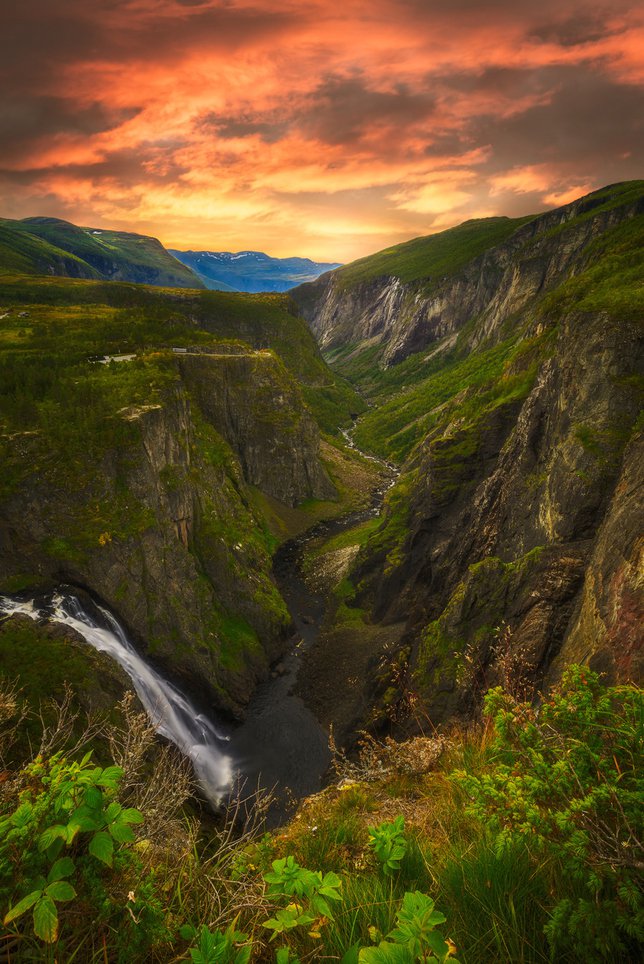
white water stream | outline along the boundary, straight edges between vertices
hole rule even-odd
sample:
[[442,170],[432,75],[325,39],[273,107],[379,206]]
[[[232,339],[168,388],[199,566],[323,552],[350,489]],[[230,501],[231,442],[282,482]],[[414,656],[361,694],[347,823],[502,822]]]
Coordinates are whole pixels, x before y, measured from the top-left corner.
[[68,626],[81,635],[90,646],[114,658],[128,675],[157,732],[173,743],[191,760],[199,783],[205,795],[213,805],[217,806],[232,784],[234,776],[233,760],[225,751],[229,737],[215,727],[212,722],[199,712],[182,692],[166,680],[138,654],[118,621],[106,608],[97,604],[87,606],[71,591],[59,590],[40,600],[0,596],[0,613],[25,615],[35,620],[45,618],[52,622]]

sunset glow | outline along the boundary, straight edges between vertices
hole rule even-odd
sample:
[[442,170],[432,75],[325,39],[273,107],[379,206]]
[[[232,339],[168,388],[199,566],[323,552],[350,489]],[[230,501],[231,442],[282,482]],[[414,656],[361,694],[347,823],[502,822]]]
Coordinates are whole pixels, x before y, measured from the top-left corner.
[[1,71],[3,98],[0,120],[0,215],[13,218],[47,213],[82,224],[151,233],[173,248],[260,249],[277,256],[300,255],[344,262],[403,240],[478,216],[526,214],[561,204],[602,185],[642,176],[644,44],[644,6],[625,0],[606,3],[451,0],[280,0],[24,0],[15,11],[3,12]]

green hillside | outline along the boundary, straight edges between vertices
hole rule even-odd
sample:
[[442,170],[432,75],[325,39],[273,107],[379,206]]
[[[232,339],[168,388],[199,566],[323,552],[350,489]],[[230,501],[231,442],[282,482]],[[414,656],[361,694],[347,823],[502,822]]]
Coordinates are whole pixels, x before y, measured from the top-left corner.
[[494,217],[468,221],[458,226],[436,234],[418,238],[393,246],[375,254],[353,262],[334,273],[342,287],[349,288],[359,283],[386,276],[396,277],[405,283],[425,279],[429,282],[442,280],[447,276],[454,273],[474,258],[504,240],[531,217],[512,219],[505,217]]
[[[475,258],[509,238],[516,229],[535,218],[534,214],[520,218],[494,217],[470,220],[447,230],[395,245],[346,265],[334,272],[333,276],[341,288],[350,288],[360,283],[383,277],[396,277],[405,283],[426,280],[429,284],[442,281],[459,270]],[[554,230],[553,234],[575,226],[604,210],[608,211],[641,197],[644,187],[644,181],[639,180],[608,186],[587,196],[582,211],[569,221]]]
[[[457,417],[478,419],[498,405],[523,396],[531,386],[537,360],[552,350],[552,340],[545,330],[535,342],[525,335],[540,320],[542,329],[554,330],[558,319],[570,311],[605,313],[607,318],[636,321],[644,310],[644,214],[637,214],[609,228],[588,244],[576,273],[543,293],[531,304],[530,311],[508,318],[499,334],[492,340],[476,337],[479,319],[473,318],[464,324],[456,337],[447,337],[387,368],[383,363],[387,342],[374,345],[366,341],[346,344],[325,353],[333,369],[354,384],[372,405],[355,430],[355,443],[386,458],[404,459],[421,439]],[[422,257],[429,276],[427,265],[462,266],[488,241],[493,249],[494,225],[503,222],[516,226],[524,221],[492,220],[467,223],[449,231],[393,248],[343,268],[339,274],[356,278],[367,270],[374,277],[379,265],[395,266],[399,277],[410,278],[419,271]],[[590,218],[644,203],[644,180],[605,188],[584,198],[574,216],[553,227],[546,218],[516,250],[522,258],[534,243],[554,245],[561,236],[574,238]]]
[[0,276],[17,274],[57,274],[75,277],[100,278],[100,273],[76,255],[55,245],[40,237],[18,227],[19,222],[0,219]]
[[[447,351],[438,353],[428,361],[426,351],[411,356],[398,366],[383,370],[372,365],[366,385],[360,378],[364,356],[337,365],[337,369],[357,378],[362,390],[380,402],[361,419],[354,436],[358,444],[387,458],[403,459],[428,432],[459,417],[468,425],[470,416],[476,422],[489,411],[512,398],[524,397],[530,389],[536,371],[535,362],[552,350],[552,339],[545,333],[538,339],[525,341],[524,327],[533,321],[530,315],[505,341],[495,345],[483,345],[470,353],[465,338]],[[552,331],[557,319],[568,311],[605,312],[608,317],[631,319],[641,318],[644,307],[644,216],[639,216],[617,227],[596,241],[588,250],[593,265],[543,297],[534,311]]]
[[87,359],[94,355],[132,353],[143,355],[151,350],[209,344],[215,339],[241,341],[254,348],[274,350],[302,386],[304,396],[323,429],[334,432],[339,424],[349,424],[350,414],[364,407],[351,387],[327,367],[305,322],[294,313],[287,295],[230,294],[223,292],[186,292],[120,283],[57,278],[0,278],[0,314],[4,314],[0,335],[3,394],[9,406],[16,397],[12,385],[29,385],[28,368],[42,376],[42,372],[87,365]]
[[0,219],[0,275],[23,273],[39,275],[48,274],[95,279],[117,280],[186,288],[202,288],[203,284],[194,273],[171,255],[156,238],[130,233],[83,228],[57,218],[34,217],[18,221]]

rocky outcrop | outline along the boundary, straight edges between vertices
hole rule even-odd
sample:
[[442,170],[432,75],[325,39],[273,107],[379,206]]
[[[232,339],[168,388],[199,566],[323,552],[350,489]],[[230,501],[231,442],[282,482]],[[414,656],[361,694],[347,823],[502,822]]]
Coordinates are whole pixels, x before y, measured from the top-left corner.
[[[179,360],[185,376],[166,391],[158,403],[128,406],[116,414],[118,444],[110,444],[80,469],[51,459],[45,471],[33,471],[43,458],[38,434],[15,435],[11,440],[13,461],[24,466],[25,478],[4,503],[0,533],[0,573],[4,589],[64,582],[90,589],[120,617],[153,659],[221,709],[239,715],[257,682],[283,648],[290,617],[272,579],[269,543],[244,478],[289,503],[333,490],[319,464],[317,427],[301,407],[292,380],[271,355],[237,358],[202,356]],[[227,433],[240,458],[224,438]]]
[[190,354],[180,358],[182,378],[195,396],[205,417],[229,443],[239,458],[245,480],[286,505],[293,506],[308,498],[333,499],[337,494],[320,461],[318,428],[305,404],[298,386],[275,355],[268,351],[216,354]]
[[586,567],[583,586],[572,622],[561,649],[549,671],[550,679],[557,679],[565,666],[572,662],[589,662],[592,667],[607,674],[610,679],[641,679],[644,675],[644,648],[642,644],[642,616],[644,609],[644,538],[642,534],[642,504],[644,494],[641,475],[644,462],[644,437],[637,433],[625,452],[622,468],[607,511],[600,526]]
[[482,419],[473,436],[453,425],[420,446],[401,479],[408,492],[408,514],[401,543],[395,546],[385,538],[376,552],[365,549],[354,577],[378,620],[389,624],[406,617],[410,684],[419,691],[434,722],[472,706],[472,696],[496,681],[508,660],[532,686],[557,676],[568,662],[593,660],[619,679],[640,678],[642,599],[641,555],[641,438],[636,426],[638,403],[633,384],[641,353],[638,324],[626,321],[616,324],[604,315],[572,315],[559,321],[556,347],[542,364],[526,401],[503,404]]
[[[362,549],[351,574],[358,605],[368,610],[375,625],[407,624],[396,653],[386,656],[373,680],[380,708],[398,720],[409,694],[418,698],[434,723],[470,710],[487,687],[512,676],[528,692],[554,681],[571,661],[589,662],[616,680],[642,679],[642,445],[638,381],[642,358],[641,323],[636,296],[638,227],[644,213],[644,192],[611,188],[524,224],[506,241],[473,260],[453,276],[421,287],[386,278],[343,289],[342,271],[318,282],[319,302],[305,306],[317,335],[326,347],[381,343],[384,362],[390,365],[447,334],[458,340],[458,359],[472,359],[503,340],[508,360],[481,386],[453,375],[453,395],[421,415],[426,432],[403,465],[400,479],[388,496],[383,524]],[[426,395],[400,391],[400,406],[413,397],[412,418],[419,420],[418,398],[432,398],[430,375]],[[396,387],[386,407],[396,431],[406,423],[396,416]],[[387,414],[377,428],[382,439]]]
[[345,282],[342,269],[325,275],[314,282],[295,288],[291,293],[324,350],[365,342],[382,345],[382,363],[391,365],[461,330],[466,323],[476,319],[471,346],[503,337],[503,324],[537,298],[586,267],[589,244],[609,229],[644,212],[644,196],[610,207],[605,190],[540,216],[519,227],[507,240],[467,263],[464,267],[442,278],[427,278],[406,284],[396,277],[382,277],[351,284]]

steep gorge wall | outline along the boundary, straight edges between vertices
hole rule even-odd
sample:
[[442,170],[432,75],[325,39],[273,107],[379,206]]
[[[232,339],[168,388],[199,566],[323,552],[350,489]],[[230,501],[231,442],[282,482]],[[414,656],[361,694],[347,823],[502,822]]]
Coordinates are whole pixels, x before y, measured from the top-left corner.
[[245,480],[286,505],[294,506],[308,498],[332,499],[336,492],[320,461],[318,428],[305,404],[298,386],[275,355],[266,351],[215,356],[206,354],[180,357],[182,378],[194,394],[205,417],[229,443],[239,458]]
[[382,344],[384,365],[393,364],[447,336],[457,334],[467,322],[477,320],[471,343],[473,347],[486,339],[502,337],[503,324],[516,313],[528,308],[534,299],[582,270],[586,264],[584,253],[591,242],[613,227],[644,212],[644,196],[609,210],[603,209],[605,198],[591,196],[536,218],[518,228],[507,241],[487,251],[450,276],[406,283],[395,277],[381,277],[354,284],[345,283],[341,269],[290,291],[324,350],[364,342]]
[[[88,465],[62,462],[61,455],[43,457],[42,442],[34,432],[17,435],[11,439],[12,455],[25,469],[23,480],[4,500],[0,533],[0,578],[3,589],[67,582],[90,589],[116,611],[154,659],[228,712],[240,714],[256,683],[283,648],[290,617],[272,580],[270,549],[263,522],[253,505],[242,470],[243,445],[253,441],[233,435],[255,426],[260,439],[245,462],[257,471],[250,480],[273,494],[279,480],[291,504],[330,486],[318,462],[318,429],[296,406],[278,405],[290,380],[266,364],[259,379],[254,366],[197,357],[188,378],[176,382],[159,403],[128,407],[117,413],[122,443],[106,449]],[[218,407],[205,401],[218,398],[232,366],[235,370],[235,405],[247,411],[247,424],[240,421],[231,426],[231,444],[237,440],[240,459],[224,438]],[[280,413],[267,432],[274,400]],[[204,399],[203,411],[195,396]]]
[[[508,666],[532,688],[556,679],[570,661],[586,661],[618,680],[643,678],[642,627],[644,615],[642,564],[641,394],[642,336],[641,315],[628,299],[629,284],[618,273],[637,264],[637,253],[620,240],[615,248],[590,247],[614,228],[631,222],[644,212],[642,197],[608,210],[593,196],[523,225],[512,237],[429,290],[388,278],[342,289],[341,272],[317,283],[319,300],[313,305],[311,291],[299,292],[320,342],[328,348],[381,343],[383,364],[389,365],[447,335],[465,334],[459,348],[472,356],[503,339],[515,339],[503,371],[486,385],[465,387],[431,413],[428,432],[402,466],[400,479],[387,498],[383,523],[361,551],[350,575],[356,590],[355,602],[380,626],[407,626],[397,646],[374,655],[368,695],[374,707],[371,724],[402,718],[409,693],[417,695],[433,723],[470,710],[487,687],[501,681]],[[596,264],[603,264],[597,283],[614,271],[614,291],[602,296],[607,309],[576,308],[589,288],[566,288],[566,297],[541,298],[571,279],[591,277]]]
[[[503,625],[510,627],[509,655],[533,684],[557,675],[568,661],[593,661],[615,678],[642,678],[642,580],[637,557],[641,551],[642,491],[636,454],[641,451],[641,435],[637,432],[638,399],[631,386],[641,359],[641,333],[636,323],[611,324],[607,316],[570,315],[560,322],[555,351],[543,361],[527,399],[502,405],[482,421],[473,436],[460,430],[457,422],[441,436],[422,443],[402,477],[407,488],[404,536],[385,539],[374,553],[367,545],[354,575],[362,601],[369,601],[376,618],[385,623],[407,620],[406,651],[409,684],[418,689],[435,722],[468,707],[477,693],[498,680],[503,656],[498,647]],[[385,517],[384,533],[392,520]]]

